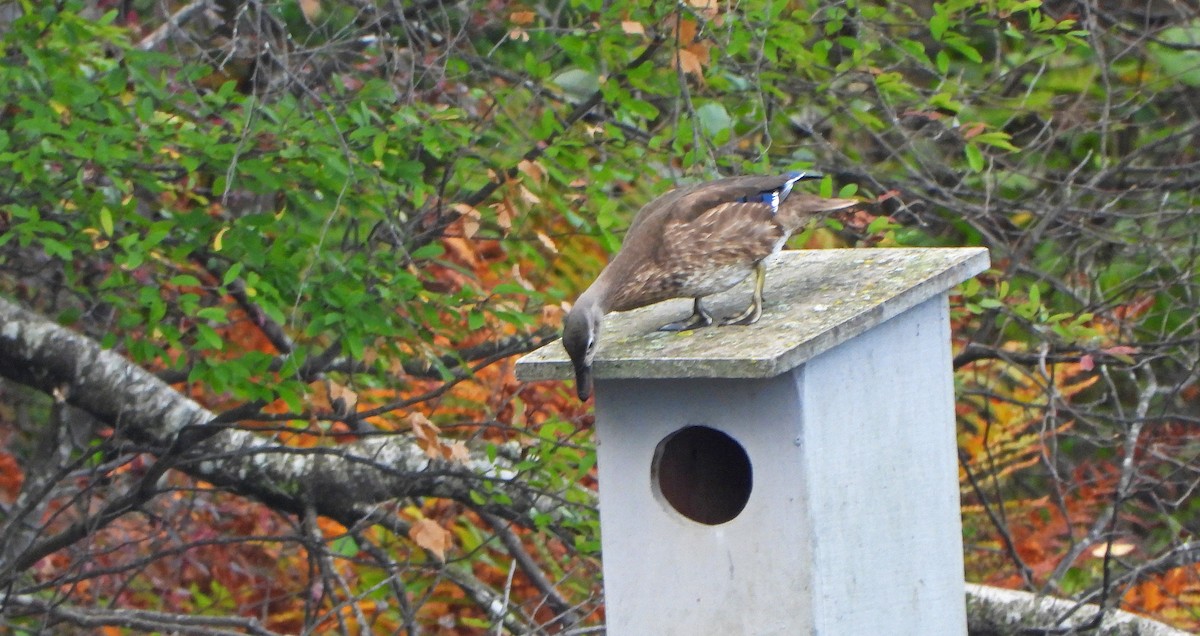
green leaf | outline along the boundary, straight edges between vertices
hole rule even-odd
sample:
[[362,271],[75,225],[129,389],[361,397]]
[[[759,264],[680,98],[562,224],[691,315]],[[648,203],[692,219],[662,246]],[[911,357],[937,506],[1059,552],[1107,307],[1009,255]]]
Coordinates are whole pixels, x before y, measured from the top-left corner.
[[935,11],[935,14],[929,19],[930,34],[934,40],[941,41],[949,26],[949,19],[947,15],[941,11]]
[[982,55],[972,46],[964,40],[957,38],[946,38],[945,43],[948,47],[953,48],[969,60],[977,64],[982,63]]
[[203,348],[214,350],[219,350],[223,349],[224,342],[214,329],[203,323],[198,323],[195,325],[197,338],[197,343]]
[[733,124],[733,120],[723,105],[717,102],[709,102],[697,108],[696,113],[701,125],[702,129],[710,136],[729,129]]
[[182,287],[201,287],[201,282],[193,275],[184,274],[172,277],[169,282],[172,285]]
[[976,135],[972,139],[973,143],[984,144],[1005,150],[1015,152],[1020,150],[1011,143],[1011,135],[1002,131],[991,131]]
[[226,286],[230,285],[240,274],[243,268],[243,264],[240,262],[234,262],[225,273],[222,280],[222,284]]
[[221,307],[206,307],[201,309],[196,312],[197,319],[198,318],[219,323],[225,323],[227,316],[226,310]]
[[979,147],[973,143],[969,143],[964,146],[964,151],[969,167],[975,172],[983,172],[985,165],[985,159]]
[[416,261],[433,259],[441,256],[445,253],[445,249],[441,243],[433,242],[422,246],[415,250],[411,254],[411,258]]
[[978,295],[982,288],[982,284],[978,278],[973,277],[970,278],[962,284],[962,295],[969,298]]
[[1091,583],[1092,577],[1086,571],[1081,568],[1075,567],[1070,567],[1065,572],[1060,584],[1064,593],[1069,594],[1073,594],[1086,588]]
[[113,237],[114,227],[112,213],[110,209],[106,206],[100,209],[99,220],[101,228],[105,236]]
[[870,234],[873,234],[898,227],[900,226],[895,223],[887,216],[881,216],[874,219],[868,226],[866,231]]
[[376,161],[381,161],[384,157],[388,140],[388,136],[384,133],[379,133],[372,139],[372,149],[373,155]]
[[551,81],[556,84],[575,102],[584,102],[600,89],[599,79],[594,73],[580,69],[570,69],[557,74]]
[[622,103],[626,110],[645,119],[650,120],[657,118],[659,114],[659,109],[651,103],[640,99],[629,99]]
[[332,553],[348,558],[356,556],[360,550],[358,544],[352,536],[346,535],[337,538],[332,541],[329,548]]

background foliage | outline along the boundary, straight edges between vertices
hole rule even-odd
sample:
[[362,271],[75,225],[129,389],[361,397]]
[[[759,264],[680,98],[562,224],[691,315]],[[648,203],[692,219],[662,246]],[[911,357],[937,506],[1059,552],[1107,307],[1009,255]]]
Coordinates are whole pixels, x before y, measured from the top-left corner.
[[[315,485],[276,484],[278,500],[237,474],[200,475],[205,459],[70,406],[70,395],[0,384],[0,623],[20,633],[55,622],[114,631],[463,633],[583,630],[603,623],[588,411],[560,383],[518,384],[510,358],[551,338],[567,302],[597,274],[639,205],[676,184],[721,175],[816,167],[830,175],[820,190],[862,197],[862,209],[794,240],[805,247],[986,245],[995,269],[965,286],[953,301],[968,578],[1132,609],[1187,629],[1200,629],[1197,365],[1197,155],[1200,17],[1191,3],[1000,0],[989,2],[782,1],[654,3],[563,1],[94,0],[24,1],[0,4],[0,293],[146,368],[220,417],[220,428],[251,430],[270,446],[249,461],[356,456],[370,440],[388,439],[420,449],[437,466],[505,465],[511,480],[477,479],[464,492],[417,486],[353,515],[303,503]],[[531,491],[554,503],[532,508],[514,503]],[[30,385],[22,369],[2,373]]]

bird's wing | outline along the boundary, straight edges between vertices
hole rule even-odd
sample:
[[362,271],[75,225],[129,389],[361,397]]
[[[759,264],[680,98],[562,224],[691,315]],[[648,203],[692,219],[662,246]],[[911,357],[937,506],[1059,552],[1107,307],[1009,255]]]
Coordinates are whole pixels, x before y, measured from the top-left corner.
[[652,252],[672,261],[691,258],[698,259],[708,255],[713,265],[765,258],[788,234],[797,229],[778,216],[782,206],[797,196],[805,201],[795,209],[807,210],[815,205],[808,199],[821,199],[810,195],[789,194],[791,184],[799,178],[799,172],[780,175],[730,177],[689,187],[665,202],[655,216],[648,216],[645,221],[648,230],[656,219],[661,225],[659,248]]
[[652,230],[648,224],[640,232],[627,234],[625,244],[603,275],[611,276],[619,282],[610,301],[612,310],[622,311],[677,297],[695,277],[706,272],[717,272],[730,266],[750,268],[752,263],[766,257],[786,234],[775,220],[770,205],[760,202],[732,202],[710,208],[694,218],[670,218]]
[[681,187],[671,190],[648,203],[637,214],[627,230],[627,234],[633,234],[638,226],[653,219],[662,219],[657,222],[665,225],[668,219],[676,221],[694,218],[723,203],[737,202],[756,195],[781,189],[789,182],[796,179],[795,173],[780,175],[750,175],[729,177]]
[[786,235],[786,231],[777,220],[771,206],[763,202],[735,202],[722,203],[694,213],[673,215],[666,220],[659,235],[659,249],[655,251],[658,261],[675,265],[695,263],[697,267],[719,267],[727,264],[752,262],[765,258]]

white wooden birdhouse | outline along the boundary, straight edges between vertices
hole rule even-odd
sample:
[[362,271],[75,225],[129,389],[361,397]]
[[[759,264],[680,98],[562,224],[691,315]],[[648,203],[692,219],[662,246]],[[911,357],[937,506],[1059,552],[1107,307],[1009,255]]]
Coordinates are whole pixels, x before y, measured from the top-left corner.
[[[989,267],[987,250],[980,248],[787,251],[769,265],[763,319],[751,326],[708,327],[681,333],[658,332],[657,327],[689,314],[691,302],[684,298],[606,318],[594,366],[601,525],[608,633],[613,636],[677,634],[962,635],[966,629],[948,302],[950,289]],[[557,341],[519,360],[516,374],[525,381],[573,378],[571,363]],[[734,312],[745,305],[749,285],[742,285],[708,302],[714,314]]]

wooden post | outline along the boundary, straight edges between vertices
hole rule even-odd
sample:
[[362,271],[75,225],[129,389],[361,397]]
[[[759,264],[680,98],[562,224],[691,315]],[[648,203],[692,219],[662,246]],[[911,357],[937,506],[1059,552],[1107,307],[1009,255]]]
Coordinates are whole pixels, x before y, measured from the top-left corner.
[[[792,251],[781,253],[769,267],[763,319],[755,325],[707,328],[680,334],[654,331],[658,326],[688,314],[689,300],[674,301],[606,318],[594,367],[602,541],[608,633],[614,636],[672,634],[963,635],[966,631],[948,306],[948,290],[989,266],[983,248]],[[559,342],[519,360],[516,372],[524,380],[570,378],[572,370]],[[710,308],[719,316],[738,312],[750,290],[742,286],[715,299]]]

